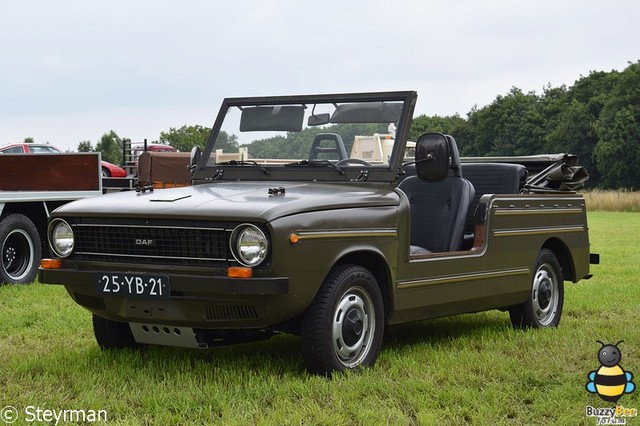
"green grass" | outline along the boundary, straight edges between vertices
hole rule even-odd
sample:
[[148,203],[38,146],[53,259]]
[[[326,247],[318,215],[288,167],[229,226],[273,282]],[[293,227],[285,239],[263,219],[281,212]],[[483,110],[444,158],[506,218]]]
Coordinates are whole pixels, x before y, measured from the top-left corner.
[[[0,287],[0,409],[8,404],[17,408],[23,418],[14,424],[24,424],[24,409],[30,405],[46,409],[105,409],[110,425],[229,424],[332,424],[397,425],[464,424],[596,424],[595,418],[585,418],[585,406],[603,407],[609,405],[585,391],[586,374],[598,367],[596,339],[614,343],[622,339],[622,367],[640,377],[640,286],[639,213],[588,213],[593,252],[601,253],[601,265],[592,266],[593,279],[575,284],[567,283],[564,315],[558,329],[525,331],[512,330],[507,314],[496,311],[425,321],[391,328],[387,331],[383,348],[375,368],[356,374],[336,375],[330,380],[305,373],[297,337],[278,336],[268,341],[206,351],[154,347],[142,352],[100,352],[93,338],[90,315],[72,301],[61,286],[36,285]],[[625,407],[640,408],[638,391],[619,400]]]

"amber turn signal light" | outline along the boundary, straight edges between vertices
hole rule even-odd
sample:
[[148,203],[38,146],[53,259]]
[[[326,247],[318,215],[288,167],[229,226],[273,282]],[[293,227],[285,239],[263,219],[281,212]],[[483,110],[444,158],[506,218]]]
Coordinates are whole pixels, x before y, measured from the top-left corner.
[[41,259],[41,263],[40,264],[41,268],[46,269],[61,269],[62,265],[62,261],[59,259]]
[[289,237],[289,240],[291,244],[296,244],[299,240],[299,236],[297,234],[291,233]]
[[243,267],[228,267],[227,272],[227,276],[231,278],[252,278],[252,270],[251,268]]

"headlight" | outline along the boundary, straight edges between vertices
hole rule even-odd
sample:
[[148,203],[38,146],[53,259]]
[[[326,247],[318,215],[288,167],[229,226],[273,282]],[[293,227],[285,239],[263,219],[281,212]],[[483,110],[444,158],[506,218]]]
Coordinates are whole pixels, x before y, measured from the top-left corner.
[[268,241],[264,233],[256,226],[249,224],[242,224],[235,228],[231,235],[230,246],[234,257],[238,262],[244,266],[251,267],[257,266],[266,259],[268,252]]
[[74,247],[74,235],[71,226],[65,221],[61,219],[54,219],[49,226],[49,239],[51,248],[55,254],[61,257],[66,257],[71,254]]

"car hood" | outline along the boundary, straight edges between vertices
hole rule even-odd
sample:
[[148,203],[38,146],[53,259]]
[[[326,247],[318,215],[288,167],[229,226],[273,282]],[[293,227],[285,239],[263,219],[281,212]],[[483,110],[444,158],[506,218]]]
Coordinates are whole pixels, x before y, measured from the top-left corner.
[[180,188],[166,189],[138,193],[131,191],[111,194],[80,200],[64,205],[55,211],[54,216],[127,217],[135,216],[163,218],[182,218],[216,220],[258,220],[269,221],[291,214],[332,209],[397,205],[399,201],[399,196],[390,185],[321,183],[307,182],[289,182],[220,182]]

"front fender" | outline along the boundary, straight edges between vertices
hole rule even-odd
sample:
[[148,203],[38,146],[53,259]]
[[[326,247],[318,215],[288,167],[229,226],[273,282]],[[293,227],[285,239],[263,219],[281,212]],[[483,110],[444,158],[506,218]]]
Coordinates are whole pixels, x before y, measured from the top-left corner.
[[376,207],[346,209],[306,213],[281,218],[270,223],[273,246],[271,268],[274,275],[285,274],[289,279],[289,297],[291,303],[296,303],[296,309],[300,314],[310,305],[327,274],[339,261],[356,253],[369,253],[385,260],[391,273],[395,275],[398,246],[398,206],[380,206]]

